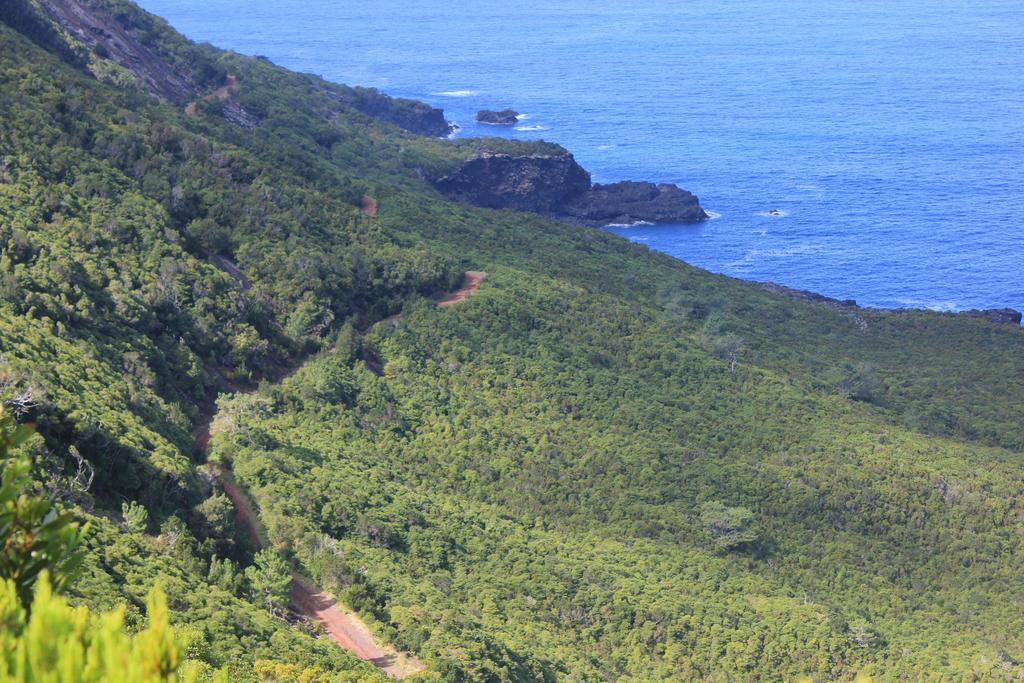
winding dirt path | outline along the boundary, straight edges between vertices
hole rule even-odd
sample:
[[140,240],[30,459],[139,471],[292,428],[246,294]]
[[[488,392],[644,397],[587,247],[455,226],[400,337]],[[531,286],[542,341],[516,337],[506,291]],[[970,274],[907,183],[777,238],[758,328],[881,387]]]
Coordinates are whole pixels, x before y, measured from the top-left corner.
[[236,510],[236,521],[257,548],[262,547],[262,527],[247,498],[234,481],[232,476],[226,472],[221,472],[217,477]]
[[488,274],[482,271],[466,271],[464,275],[464,281],[463,286],[443,297],[437,304],[440,308],[456,304],[464,300],[476,291],[480,283]]
[[[305,615],[321,624],[329,637],[338,645],[377,667],[393,678],[401,679],[426,671],[426,666],[414,656],[399,652],[389,645],[379,645],[372,633],[357,615],[346,609],[330,594],[317,588],[307,579],[294,573],[291,592],[293,605]],[[248,497],[237,484],[229,472],[220,472],[218,478],[236,510],[238,522],[256,547],[262,547],[263,529],[258,516],[253,509]]]
[[372,634],[362,621],[338,602],[332,595],[317,588],[302,577],[294,575],[292,587],[292,602],[306,614],[316,619],[335,642],[377,667],[393,678],[401,679],[426,671],[425,665],[413,656],[398,652],[392,647],[378,645]]
[[378,203],[376,199],[367,195],[364,195],[361,200],[361,207],[364,213],[369,217],[375,217],[378,210]]
[[[353,613],[345,608],[330,594],[321,590],[304,577],[294,574],[292,585],[292,602],[300,611],[321,624],[328,635],[335,643],[382,670],[390,677],[401,679],[423,672],[427,668],[418,658],[406,653],[401,653],[391,646],[379,644],[367,626]],[[218,471],[217,477],[236,510],[236,520],[257,548],[263,546],[264,530],[249,498],[228,471]],[[437,303],[438,308],[459,303],[475,292],[487,273],[482,271],[466,271],[462,287],[443,296]],[[200,423],[193,432],[194,443],[204,453],[208,451],[211,434],[210,429],[216,405],[211,402],[202,412]],[[292,368],[275,374],[274,380],[278,382],[297,368]],[[386,320],[400,320],[400,314]],[[239,391],[253,391],[250,387]]]

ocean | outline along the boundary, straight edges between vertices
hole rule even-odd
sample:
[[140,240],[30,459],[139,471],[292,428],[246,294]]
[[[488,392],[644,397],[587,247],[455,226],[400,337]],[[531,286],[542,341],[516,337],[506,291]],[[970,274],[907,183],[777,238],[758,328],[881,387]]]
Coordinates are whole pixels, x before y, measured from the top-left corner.
[[[1019,0],[832,0],[668,0],[415,1],[237,0],[142,0],[143,7],[164,17],[189,37],[247,54],[262,55],[285,67],[442,106],[464,136],[494,135],[551,140],[569,148],[599,183],[630,179],[677,183],[697,194],[714,219],[697,225],[642,225],[607,229],[709,270],[751,280],[769,280],[874,307],[918,307],[946,310],[1008,306],[1024,310],[1024,4]],[[509,107],[525,114],[513,130],[474,124],[477,109]]]

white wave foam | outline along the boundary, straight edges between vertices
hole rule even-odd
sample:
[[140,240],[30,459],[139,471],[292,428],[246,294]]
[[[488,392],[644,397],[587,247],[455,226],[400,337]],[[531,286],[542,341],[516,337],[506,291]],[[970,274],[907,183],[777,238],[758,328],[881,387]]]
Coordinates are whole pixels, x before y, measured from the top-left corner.
[[714,220],[719,219],[723,216],[721,213],[705,209],[705,213],[707,214],[708,220]]
[[625,228],[636,227],[646,225],[653,225],[653,222],[645,221],[641,220],[630,223],[610,223],[605,225],[604,227],[609,228]]
[[901,299],[895,300],[902,306],[913,308],[922,308],[934,311],[945,312],[958,311],[960,307],[954,302],[944,301],[932,301],[916,299]]
[[525,126],[516,126],[515,129],[517,131],[526,132],[541,131],[548,130],[548,126],[538,125],[527,125]]
[[527,114],[520,114],[516,116],[517,121],[524,121],[529,119],[531,115]]
[[758,216],[775,218],[786,217],[790,215],[790,212],[778,209],[773,209],[768,211],[760,212],[757,214]]
[[449,134],[447,135],[447,139],[451,140],[456,138],[462,129],[461,125],[454,121],[448,121],[451,127]]
[[729,266],[735,268],[745,268],[768,259],[780,259],[818,253],[822,250],[819,245],[809,244],[804,244],[788,248],[774,249],[753,249],[746,252],[743,257],[727,264]]
[[467,90],[458,90],[444,91],[433,93],[434,95],[438,96],[458,98],[462,98],[474,96],[479,94],[479,91],[466,89]]
[[603,144],[605,145],[600,145],[596,148],[599,150],[607,150],[612,149],[616,147],[616,145],[612,144]]

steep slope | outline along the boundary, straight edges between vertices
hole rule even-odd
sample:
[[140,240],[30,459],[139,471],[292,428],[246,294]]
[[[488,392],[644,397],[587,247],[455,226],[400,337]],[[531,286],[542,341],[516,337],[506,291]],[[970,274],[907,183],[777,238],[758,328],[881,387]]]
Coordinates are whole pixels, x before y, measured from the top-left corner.
[[[76,588],[77,599],[102,608],[122,598],[134,605],[155,577],[170,574],[175,619],[200,629],[210,665],[234,664],[234,680],[256,679],[260,658],[372,681],[377,672],[263,611],[263,597],[237,577],[254,551],[192,442],[191,429],[217,409],[210,453],[256,497],[273,547],[370,622],[378,636],[420,655],[441,680],[774,680],[802,675],[849,680],[860,670],[888,679],[1014,679],[1024,658],[1020,548],[1024,395],[1024,334],[1019,327],[945,313],[872,311],[801,298],[700,271],[605,233],[510,210],[488,210],[447,202],[431,184],[480,153],[563,155],[557,145],[484,140],[446,141],[417,135],[338,100],[339,87],[256,60],[193,44],[128,3],[94,0],[73,3],[124,41],[134,40],[196,90],[179,98],[119,72],[117,60],[60,31],[57,1],[8,3],[0,31],[0,326],[4,397],[46,437],[39,480],[63,500],[118,523],[97,522],[87,577]],[[434,306],[467,270],[489,273],[474,295],[457,306]],[[121,505],[132,501],[149,511],[148,536],[125,529]],[[238,110],[251,115],[255,127],[238,126]]]

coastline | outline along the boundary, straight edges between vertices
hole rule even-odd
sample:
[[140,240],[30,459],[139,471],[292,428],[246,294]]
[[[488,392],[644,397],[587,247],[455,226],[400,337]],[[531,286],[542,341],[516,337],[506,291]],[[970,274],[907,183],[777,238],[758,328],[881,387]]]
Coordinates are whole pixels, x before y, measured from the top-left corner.
[[748,282],[768,291],[793,299],[820,303],[834,308],[846,310],[865,310],[885,314],[899,315],[917,312],[924,312],[945,315],[985,319],[995,323],[1013,325],[1020,327],[1024,326],[1022,311],[1007,307],[984,309],[971,309],[955,311],[940,311],[927,308],[917,308],[909,307],[895,308],[862,306],[852,299],[838,299],[810,291],[793,288],[776,282],[747,280]]
[[[542,136],[566,144],[601,183],[632,177],[678,183],[702,197],[722,218],[700,230],[702,244],[670,245],[652,238],[649,245],[689,263],[746,280],[769,280],[887,308],[967,309],[1006,306],[1024,310],[1016,255],[1024,252],[1024,236],[1017,217],[1024,213],[1024,195],[1006,190],[1022,184],[1021,150],[1015,111],[1021,93],[995,81],[1014,71],[1002,68],[987,81],[933,39],[977,32],[980,23],[952,26],[948,8],[933,0],[918,8],[917,17],[936,21],[918,33],[862,53],[864,22],[824,43],[818,31],[804,37],[815,50],[796,54],[792,63],[781,64],[760,53],[750,53],[759,71],[707,56],[735,54],[768,38],[755,5],[731,7],[734,31],[676,32],[657,20],[657,5],[639,6],[624,16],[599,7],[577,16],[582,28],[601,41],[579,45],[532,41],[537,34],[528,30],[542,15],[531,5],[510,11],[486,51],[474,38],[494,31],[481,12],[459,13],[429,35],[420,29],[435,9],[413,4],[348,9],[367,29],[384,28],[394,41],[386,58],[371,49],[380,34],[371,29],[345,36],[346,51],[328,50],[343,14],[325,6],[320,44],[311,42],[283,9],[269,7],[226,23],[216,6],[189,7],[166,0],[149,0],[148,4],[193,37],[243,52],[268,55],[278,64],[302,72],[324,73],[332,80],[368,85],[443,107],[462,127],[457,139],[486,134],[521,140]],[[834,67],[851,59],[867,73],[879,71],[900,88],[900,99],[875,100],[869,88],[850,89],[849,74]],[[548,126],[537,132],[474,125],[473,117],[481,108],[509,106],[530,114],[528,123]],[[942,68],[943,79],[909,78],[907,70],[892,69],[899,54],[910,54],[924,68]],[[788,12],[780,14],[769,39],[787,41],[807,18]],[[707,16],[699,3],[678,8],[676,15],[722,27],[722,15]],[[818,252],[796,252],[794,243],[779,236],[801,231],[825,246]],[[1021,57],[1006,42],[986,52],[1015,66]],[[864,7],[851,7],[849,17],[889,23]],[[650,29],[641,49],[624,26]],[[692,64],[675,80],[666,77],[665,64]],[[756,215],[776,207],[791,212],[787,217],[769,218]],[[973,100],[1003,103],[978,115]],[[965,6],[956,12],[971,18],[980,10]],[[512,60],[527,44],[530,59]],[[615,62],[613,54],[630,54],[630,62]],[[747,230],[769,234],[732,237]],[[637,92],[651,106],[638,108]],[[938,125],[961,120],[964,126]]]

